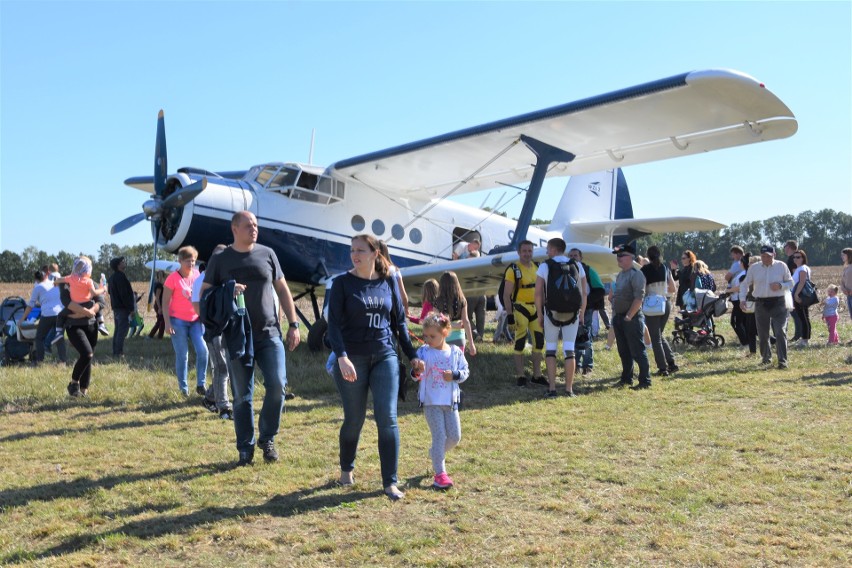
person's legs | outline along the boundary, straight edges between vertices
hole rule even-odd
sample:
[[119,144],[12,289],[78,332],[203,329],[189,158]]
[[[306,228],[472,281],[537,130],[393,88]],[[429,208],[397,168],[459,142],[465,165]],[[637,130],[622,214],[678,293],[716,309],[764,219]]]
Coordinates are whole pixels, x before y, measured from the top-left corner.
[[373,357],[372,367],[369,372],[369,384],[373,399],[375,416],[378,432],[378,449],[381,466],[383,487],[388,487],[397,484],[397,475],[399,444],[399,432],[397,422],[397,399],[399,380],[399,367],[396,353],[391,353],[382,357]]
[[94,354],[94,348],[97,342],[97,330],[88,326],[74,326],[67,329],[69,341],[74,348],[79,354],[78,359],[72,371],[72,382],[77,384],[80,391],[86,391],[89,387],[91,376],[92,363]]
[[837,331],[837,327],[838,315],[834,315],[832,316],[825,316],[825,319],[828,331],[828,344],[833,345],[839,343],[839,337]]
[[562,334],[562,341],[564,357],[565,379],[565,387],[566,393],[573,394],[573,383],[576,370],[574,346],[579,326],[579,317],[573,323],[561,328]]
[[615,341],[622,367],[622,371],[620,381],[623,384],[631,384],[633,372],[633,360],[630,353],[630,348],[628,343],[627,326],[630,322],[624,322],[624,314],[613,314],[611,331],[612,329]]
[[274,337],[255,342],[255,360],[262,373],[265,392],[258,423],[259,436],[258,441],[261,445],[273,439],[278,434],[284,402],[284,393],[286,385],[286,364],[285,349],[280,337]]
[[546,314],[544,320],[545,358],[545,364],[549,391],[555,392],[556,368],[557,364],[556,357],[556,352],[558,345],[560,327],[552,323]]
[[650,336],[654,359],[660,373],[667,373],[668,366],[663,349],[661,330],[661,321],[663,316],[646,316],[645,321]]
[[214,400],[219,411],[226,410],[230,410],[231,406],[228,394],[228,384],[229,376],[226,352],[222,342],[222,335],[214,337],[208,345],[209,358],[212,364],[213,379],[211,385],[212,393],[208,391],[208,400]]
[[771,325],[776,341],[775,345],[779,366],[787,366],[788,362],[787,355],[787,348],[788,346],[786,332],[787,320],[789,312],[788,312],[784,302],[779,302],[777,306],[770,311],[770,319]]
[[[188,385],[187,380],[188,368],[188,351],[189,329],[192,323],[176,318],[171,318],[171,325],[175,332],[171,337],[172,344],[175,352],[175,370],[179,388],[183,394],[188,395]],[[117,332],[113,340],[113,345],[115,345],[115,340],[120,336]]]
[[629,349],[632,360],[636,362],[638,367],[638,382],[640,386],[646,386],[651,384],[649,366],[649,362],[645,345],[645,332],[646,328],[644,315],[640,311],[632,318],[630,322],[623,322],[626,324],[625,335],[627,336]]
[[254,380],[254,366],[242,365],[239,359],[230,359],[229,364],[229,372],[231,383],[233,406],[233,417],[236,439],[236,448],[241,454],[245,452],[253,452],[256,440],[255,439],[253,404]]
[[124,355],[124,342],[129,330],[129,318],[131,311],[124,309],[114,309],[113,311],[115,327],[112,346],[113,356]]
[[446,447],[448,443],[445,425],[443,406],[428,405],[424,407],[424,415],[431,434],[432,442],[429,453],[434,471],[436,475],[446,471],[445,463]]
[[804,306],[801,304],[796,304],[797,307],[801,325],[801,339],[810,340],[812,332],[812,328],[809,313],[809,307]]
[[[352,382],[344,380],[337,364],[333,365],[333,377],[341,398],[344,414],[344,418],[339,432],[340,466],[342,472],[351,472],[354,468],[360,434],[365,420],[369,386],[369,356],[351,356],[350,360],[355,367],[357,379]],[[232,375],[232,384],[235,379]]]
[[769,338],[770,324],[770,309],[765,307],[761,301],[757,301],[754,315],[757,334],[759,342],[760,352],[763,364],[771,361],[772,356]]
[[755,313],[750,314],[744,314],[744,328],[745,330],[750,353],[754,355],[757,351],[757,330],[755,320]]
[[196,377],[197,387],[206,388],[206,377],[209,355],[206,343],[203,338],[204,328],[200,320],[190,323],[189,332],[189,336],[193,344],[196,358]]
[[793,341],[796,341],[801,338],[801,320],[798,314],[794,309],[790,316],[792,319],[794,326],[794,330]]
[[35,349],[34,362],[39,363],[43,361],[45,357],[45,343],[49,333],[54,330],[56,323],[56,317],[41,317],[38,322],[37,327],[35,341]]
[[660,334],[664,357],[668,367],[668,371],[671,372],[678,370],[678,367],[675,362],[673,352],[669,343],[665,335],[665,329],[670,317],[671,305],[671,300],[666,301],[666,307],[664,315],[660,318]]

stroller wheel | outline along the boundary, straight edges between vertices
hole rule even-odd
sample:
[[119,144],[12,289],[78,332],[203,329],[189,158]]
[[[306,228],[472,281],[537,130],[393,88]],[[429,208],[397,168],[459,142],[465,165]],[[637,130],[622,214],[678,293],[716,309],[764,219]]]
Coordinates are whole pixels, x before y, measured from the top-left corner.
[[714,335],[714,338],[716,345],[717,348],[722,347],[724,346],[726,341],[724,336],[718,335]]

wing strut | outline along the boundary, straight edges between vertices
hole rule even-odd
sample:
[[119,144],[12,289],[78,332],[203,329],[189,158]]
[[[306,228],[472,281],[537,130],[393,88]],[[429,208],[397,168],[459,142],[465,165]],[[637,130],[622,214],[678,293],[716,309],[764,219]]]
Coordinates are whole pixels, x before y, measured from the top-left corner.
[[505,252],[515,251],[519,243],[526,238],[530,223],[548,170],[552,162],[572,162],[576,156],[570,152],[566,151],[522,134],[519,139],[536,155],[536,160],[531,181],[511,242],[507,245],[494,247],[488,254],[492,255]]

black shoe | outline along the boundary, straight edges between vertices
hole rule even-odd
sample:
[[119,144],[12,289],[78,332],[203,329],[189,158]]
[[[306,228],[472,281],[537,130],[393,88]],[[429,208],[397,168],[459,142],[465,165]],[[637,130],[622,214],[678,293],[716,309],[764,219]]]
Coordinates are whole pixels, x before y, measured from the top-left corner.
[[541,376],[537,377],[533,377],[530,381],[530,383],[539,385],[544,386],[549,386],[548,380]]
[[201,396],[206,396],[206,390],[204,386],[198,385],[196,388],[196,393]]
[[526,387],[527,385],[527,378],[524,376],[519,376],[517,379],[517,386],[520,387]]
[[633,382],[634,381],[630,380],[620,379],[614,386],[618,388],[623,388],[632,386]]
[[555,398],[559,395],[558,394],[556,390],[548,390],[546,394],[545,393],[545,398]]
[[251,465],[253,460],[254,450],[253,448],[245,451],[239,451],[239,460],[236,465],[239,467]]
[[647,389],[651,387],[651,383],[649,382],[639,382],[635,387],[631,387],[633,391],[634,390],[638,390]]
[[675,373],[675,372],[679,371],[679,367],[678,365],[674,363],[670,363],[668,366],[668,370],[669,374]]
[[660,369],[662,370],[658,370],[655,374],[657,376],[667,377],[670,374],[668,370],[664,369]]
[[232,409],[224,409],[220,411],[219,412],[219,418],[223,420],[233,420],[233,413]]
[[209,411],[214,413],[218,412],[218,409],[216,404],[215,401],[211,401],[205,397],[202,400],[202,406]]
[[274,440],[270,440],[262,443],[260,445],[263,451],[263,457],[266,462],[277,462],[279,459],[279,455],[276,449],[274,444]]
[[294,393],[290,392],[286,392],[284,396],[284,399],[287,400],[292,400],[296,398],[296,396]]
[[572,391],[566,391],[564,395],[570,398],[574,398],[578,396]]
[[592,368],[587,367],[582,369],[582,376],[586,376],[592,373]]
[[80,388],[78,383],[73,381],[68,384],[67,388],[69,395],[73,397],[77,397],[81,396]]

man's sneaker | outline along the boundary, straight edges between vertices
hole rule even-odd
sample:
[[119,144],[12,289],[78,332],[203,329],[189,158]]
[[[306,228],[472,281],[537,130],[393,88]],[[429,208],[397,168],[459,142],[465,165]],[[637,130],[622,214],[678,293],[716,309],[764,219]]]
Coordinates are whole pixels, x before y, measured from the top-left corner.
[[51,345],[53,345],[57,343],[63,339],[64,337],[64,329],[60,328],[56,328],[54,337],[51,341]]
[[344,486],[350,486],[354,484],[354,475],[353,471],[342,471],[337,485]]
[[245,451],[239,451],[239,460],[236,465],[239,467],[251,465],[253,460],[254,450],[253,448]]
[[290,392],[286,392],[284,396],[284,399],[288,401],[288,400],[292,400],[296,398],[296,396],[294,393]]
[[223,420],[233,420],[233,413],[232,409],[224,409],[220,411],[219,412],[219,418]]
[[531,383],[543,386],[549,386],[548,380],[543,377],[544,376],[539,376],[537,377],[533,377],[530,381]]
[[592,368],[588,367],[586,367],[582,369],[582,375],[585,376],[586,376],[592,373]]
[[209,411],[214,413],[219,411],[214,400],[213,402],[205,397],[202,400],[202,406]]
[[641,390],[651,388],[651,383],[646,381],[641,381],[634,387],[630,387],[634,390]]
[[198,385],[196,388],[196,394],[200,395],[201,396],[206,396],[206,388],[202,385]]
[[633,382],[632,380],[622,379],[621,379],[613,386],[620,388],[628,387],[632,386]]
[[446,472],[442,472],[434,476],[433,487],[440,489],[448,489],[454,485],[452,480]]
[[578,396],[571,390],[570,391],[566,390],[564,395],[570,398],[574,398]]
[[670,363],[669,365],[668,363],[668,370],[669,374],[672,374],[680,370],[678,365],[674,363]]
[[526,387],[527,385],[527,378],[524,376],[521,376],[517,377],[517,386],[520,387]]
[[69,395],[73,397],[77,397],[81,396],[80,386],[78,382],[73,381],[68,384],[67,388]]
[[276,449],[274,444],[274,440],[270,440],[262,443],[260,445],[263,451],[263,457],[266,462],[275,462],[279,460],[279,455]]
[[395,485],[390,485],[384,489],[384,493],[387,495],[390,500],[394,501],[398,501],[404,498],[405,494]]
[[108,336],[110,335],[105,323],[103,322],[99,322],[98,328],[98,332],[102,335],[104,336]]
[[559,395],[558,394],[556,390],[548,390],[546,394],[545,393],[545,398],[555,398]]

